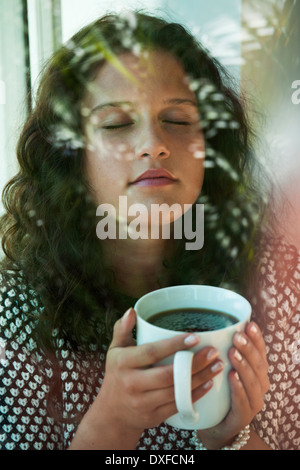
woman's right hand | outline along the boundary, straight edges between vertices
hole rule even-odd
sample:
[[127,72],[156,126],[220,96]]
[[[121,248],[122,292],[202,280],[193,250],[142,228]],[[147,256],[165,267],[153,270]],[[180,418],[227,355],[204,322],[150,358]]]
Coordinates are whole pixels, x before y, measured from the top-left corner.
[[[83,419],[86,431],[88,422],[90,423],[90,429],[95,435],[93,448],[104,449],[134,449],[144,429],[154,427],[158,425],[177,412],[174,393],[173,374],[173,365],[162,365],[153,367],[156,363],[180,350],[188,349],[199,343],[199,337],[187,333],[168,339],[137,346],[132,338],[132,331],[136,321],[135,310],[131,309],[115,324],[113,339],[107,354],[105,375],[101,389],[94,403]],[[218,351],[211,347],[206,347],[194,355],[192,373],[192,401],[194,402],[206,394],[213,385],[212,378],[223,369],[223,363],[218,358]],[[77,433],[72,445],[76,442]]]

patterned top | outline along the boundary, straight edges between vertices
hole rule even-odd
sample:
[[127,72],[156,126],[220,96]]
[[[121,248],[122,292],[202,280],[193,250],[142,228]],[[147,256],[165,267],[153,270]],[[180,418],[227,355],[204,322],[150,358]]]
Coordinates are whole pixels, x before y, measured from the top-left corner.
[[300,450],[300,253],[294,246],[289,245],[280,239],[270,241],[265,247],[261,257],[261,265],[258,283],[260,287],[257,297],[253,302],[254,318],[262,329],[267,348],[267,352],[269,367],[270,388],[265,397],[265,407],[256,417],[253,424],[257,433],[272,449],[289,450]]
[[[67,449],[75,433],[81,419],[99,392],[104,376],[105,348],[102,353],[96,352],[92,344],[89,352],[75,352],[67,341],[59,337],[57,331],[52,331],[57,347],[55,357],[46,356],[39,351],[33,337],[36,316],[40,308],[35,293],[25,285],[22,279],[10,276],[9,282],[3,278],[0,287],[0,450],[60,450]],[[263,329],[268,349],[271,387],[267,394],[265,407],[252,423],[256,431],[272,449],[300,449],[300,417],[299,413],[300,391],[299,365],[300,361],[300,336],[299,325],[300,303],[300,256],[295,248],[280,241],[268,245],[261,259],[261,289],[253,303],[256,308],[255,319]],[[165,450],[183,449],[192,451],[191,432],[171,427],[164,423],[156,428],[144,430],[136,449]],[[257,311],[261,312],[258,318]]]

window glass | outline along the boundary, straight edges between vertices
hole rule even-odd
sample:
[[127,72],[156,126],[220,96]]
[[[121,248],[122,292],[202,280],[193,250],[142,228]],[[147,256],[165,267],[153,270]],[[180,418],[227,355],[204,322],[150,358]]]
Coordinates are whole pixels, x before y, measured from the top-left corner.
[[215,0],[211,3],[204,0],[190,0],[186,2],[177,0],[115,0],[111,6],[104,0],[0,0],[0,187],[2,192],[4,184],[16,171],[15,148],[19,130],[30,107],[34,105],[35,92],[43,64],[55,49],[81,27],[105,13],[127,9],[140,9],[185,24],[232,73],[236,83],[250,99],[248,103],[254,104],[253,123],[260,130],[262,114],[267,124],[264,133],[267,148],[268,160],[271,170],[282,178],[287,178],[297,168],[295,175],[299,175],[299,142],[298,133],[300,114],[300,80],[299,49],[300,0],[225,0]]
[[[0,183],[1,193],[6,181],[16,173],[17,167],[15,151],[19,130],[29,110],[34,104],[35,93],[43,65],[51,54],[62,42],[66,42],[80,27],[111,10],[106,0],[0,0],[0,32],[1,36],[0,51]],[[240,43],[239,36],[241,17],[241,0],[216,0],[208,8],[206,0],[190,0],[186,3],[179,0],[149,0],[145,1],[133,0],[115,0],[112,10],[117,12],[126,9],[141,9],[147,12],[155,12],[159,15],[186,24],[211,51],[239,78],[240,60]],[[3,207],[0,202],[0,212]]]
[[235,75],[239,77],[240,53],[241,0],[215,0],[208,5],[207,0],[190,0],[186,2],[179,0],[115,0],[112,7],[108,6],[107,0],[66,0],[62,0],[61,6],[62,20],[62,41],[67,41],[78,29],[96,18],[112,11],[121,11],[133,9],[140,9],[148,13],[155,13],[165,18],[180,22],[185,25],[211,50],[212,54],[222,61],[224,65],[228,66]]
[[[300,175],[300,142],[299,138],[300,116],[300,57],[299,53],[300,35],[300,0],[267,0],[263,2],[256,0],[243,0],[242,22],[244,38],[242,45],[243,66],[242,71],[242,80],[243,88],[255,98],[256,115],[253,121],[256,126],[261,126],[263,116],[265,148],[260,151],[265,153],[267,163],[272,173],[272,177],[286,188],[293,180],[297,178],[297,188]],[[300,202],[300,191],[297,197]],[[261,127],[257,130],[262,131]]]
[[[42,66],[54,50],[61,42],[61,33],[60,0],[0,0],[0,156],[0,186],[1,194],[5,184],[17,171],[16,145],[21,126],[34,103],[34,94]],[[2,202],[0,202],[0,213],[4,212]]]
[[15,147],[18,131],[26,115],[27,111],[26,92],[27,94],[25,39],[23,2],[20,0],[0,0],[0,105],[0,184],[1,190],[9,177],[16,172],[16,168]]

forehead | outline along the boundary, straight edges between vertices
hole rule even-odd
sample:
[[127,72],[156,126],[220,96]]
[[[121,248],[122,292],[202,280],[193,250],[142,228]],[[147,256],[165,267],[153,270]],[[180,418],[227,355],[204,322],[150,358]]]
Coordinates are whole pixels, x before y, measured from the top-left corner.
[[194,95],[190,89],[187,75],[178,60],[170,54],[160,51],[154,51],[137,56],[129,53],[121,55],[113,62],[106,62],[99,70],[95,78],[88,86],[84,104],[92,106],[100,99],[109,99],[113,98],[115,101],[127,99],[129,101],[137,99],[142,96],[145,97],[157,97],[157,95],[164,95],[164,97],[181,94],[186,98],[192,99]]

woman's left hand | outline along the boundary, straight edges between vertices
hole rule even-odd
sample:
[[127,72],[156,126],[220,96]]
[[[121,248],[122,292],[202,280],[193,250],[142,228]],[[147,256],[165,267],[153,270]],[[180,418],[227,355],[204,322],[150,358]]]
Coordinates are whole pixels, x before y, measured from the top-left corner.
[[268,365],[265,344],[260,330],[256,323],[252,322],[247,325],[245,332],[235,334],[233,341],[233,347],[229,352],[229,358],[233,367],[228,376],[231,392],[231,408],[227,416],[220,424],[212,428],[198,432],[199,437],[205,446],[209,449],[217,449],[230,444],[241,430],[252,421],[255,416],[264,406],[264,397],[268,390],[270,385],[268,377]]

